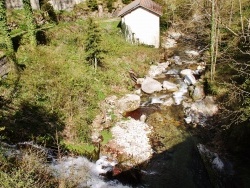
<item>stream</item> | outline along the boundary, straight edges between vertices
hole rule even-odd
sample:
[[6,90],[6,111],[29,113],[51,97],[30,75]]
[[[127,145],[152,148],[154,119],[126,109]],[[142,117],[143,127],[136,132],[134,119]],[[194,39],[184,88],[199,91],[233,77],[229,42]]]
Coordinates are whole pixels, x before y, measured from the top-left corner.
[[[197,147],[200,141],[189,132],[199,126],[203,127],[212,125],[207,124],[207,120],[218,110],[212,98],[204,94],[202,82],[201,78],[205,67],[200,47],[196,48],[186,43],[178,43],[178,47],[172,47],[168,49],[174,52],[167,58],[166,62],[151,66],[149,73],[145,78],[137,78],[137,84],[140,88],[135,87],[135,96],[139,98],[136,102],[132,102],[134,110],[126,110],[122,109],[124,113],[116,112],[117,108],[115,98],[109,101],[109,105],[113,105],[112,110],[103,110],[109,114],[115,115],[121,119],[127,118],[132,124],[127,127],[135,126],[130,130],[125,128],[126,124],[119,124],[117,129],[112,128],[113,133],[120,133],[124,137],[124,131],[133,136],[134,142],[131,137],[127,137],[129,144],[125,143],[134,150],[130,154],[122,143],[124,138],[120,136],[118,141],[114,138],[102,147],[101,145],[100,158],[95,162],[91,162],[86,158],[81,156],[75,157],[65,157],[59,160],[52,158],[50,166],[55,172],[55,176],[62,178],[71,178],[78,182],[78,187],[107,188],[131,187],[140,188],[161,188],[165,187],[174,188],[197,188],[224,187],[216,182],[208,171],[208,165],[217,172],[223,171],[224,164],[216,153],[211,152],[201,145]],[[105,114],[106,122],[93,125],[93,136],[98,142],[99,132],[105,128],[109,128],[110,118]],[[208,153],[213,158],[207,158],[210,163],[204,162],[204,156]],[[172,39],[179,40],[175,36],[181,36],[172,34]],[[140,152],[137,160],[135,151]],[[146,82],[154,83],[148,87]],[[145,127],[142,130],[139,126]],[[119,117],[119,113],[124,116]],[[132,144],[137,145],[132,148]],[[131,161],[125,163],[126,160]]]

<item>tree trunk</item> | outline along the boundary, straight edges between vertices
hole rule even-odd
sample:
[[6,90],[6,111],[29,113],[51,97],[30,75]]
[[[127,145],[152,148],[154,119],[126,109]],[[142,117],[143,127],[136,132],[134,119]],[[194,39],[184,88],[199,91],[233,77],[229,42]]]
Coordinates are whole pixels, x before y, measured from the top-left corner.
[[244,35],[244,26],[242,12],[242,7],[241,0],[239,0],[240,16],[241,22],[242,35]]
[[96,74],[97,66],[97,59],[95,55],[94,64],[94,68]]
[[210,39],[210,56],[211,68],[210,73],[211,71],[211,81],[214,81],[215,72],[216,56],[215,58],[216,54],[216,49],[215,51],[216,47],[216,24],[215,13],[216,15],[215,8],[216,4],[215,1],[217,0],[212,0],[211,3],[212,3],[211,8],[211,31],[210,36],[211,34]]

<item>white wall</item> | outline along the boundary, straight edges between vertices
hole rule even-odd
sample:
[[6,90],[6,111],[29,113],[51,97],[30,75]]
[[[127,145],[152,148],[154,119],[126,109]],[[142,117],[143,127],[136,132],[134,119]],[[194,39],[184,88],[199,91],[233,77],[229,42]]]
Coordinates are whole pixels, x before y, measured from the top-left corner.
[[137,42],[137,38],[138,39],[140,43],[146,44],[149,45],[153,45],[157,48],[159,47],[160,43],[160,37],[159,16],[146,10],[142,8],[137,8],[137,9],[128,14],[127,14],[122,18],[122,22],[126,24],[127,27],[130,31],[131,32],[127,39],[131,41],[133,37]]

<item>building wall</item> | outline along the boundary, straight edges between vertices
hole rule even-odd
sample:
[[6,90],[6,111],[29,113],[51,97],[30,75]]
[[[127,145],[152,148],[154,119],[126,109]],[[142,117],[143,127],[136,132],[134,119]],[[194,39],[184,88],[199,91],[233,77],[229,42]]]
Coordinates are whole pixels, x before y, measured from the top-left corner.
[[127,14],[123,17],[122,18],[122,23],[126,24],[127,31],[126,35],[128,40],[132,42],[137,42],[149,45],[152,45],[158,48],[160,44],[160,37],[159,16],[143,8],[138,8]]

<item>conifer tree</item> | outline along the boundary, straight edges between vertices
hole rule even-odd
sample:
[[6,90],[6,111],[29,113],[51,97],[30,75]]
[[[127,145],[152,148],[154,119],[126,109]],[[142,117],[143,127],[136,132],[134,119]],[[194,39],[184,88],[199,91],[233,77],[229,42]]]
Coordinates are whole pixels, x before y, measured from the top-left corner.
[[102,62],[103,58],[103,55],[102,57],[103,52],[102,48],[100,46],[101,38],[101,34],[97,24],[96,24],[92,18],[89,18],[87,23],[88,25],[87,33],[87,37],[85,43],[86,61],[91,64],[94,65],[95,71],[96,71],[98,65],[100,66]]

